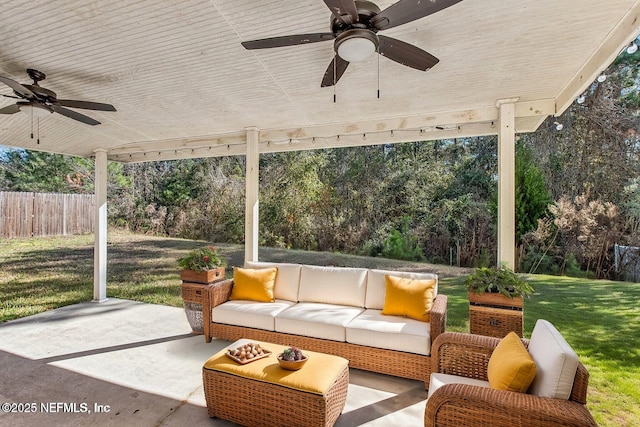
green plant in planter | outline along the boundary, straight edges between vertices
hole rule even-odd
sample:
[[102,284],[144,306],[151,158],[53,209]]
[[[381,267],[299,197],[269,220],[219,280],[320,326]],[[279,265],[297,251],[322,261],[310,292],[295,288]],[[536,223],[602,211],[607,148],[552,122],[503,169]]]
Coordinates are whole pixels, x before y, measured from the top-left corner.
[[520,278],[520,276],[507,267],[491,268],[483,267],[478,269],[466,279],[465,284],[469,292],[484,293],[498,293],[511,298],[528,296],[534,292],[534,290],[529,283]]
[[184,257],[178,259],[177,262],[179,267],[184,270],[191,270],[199,272],[212,270],[217,268],[226,266],[226,260],[217,253],[216,249],[212,246],[196,249],[190,252]]

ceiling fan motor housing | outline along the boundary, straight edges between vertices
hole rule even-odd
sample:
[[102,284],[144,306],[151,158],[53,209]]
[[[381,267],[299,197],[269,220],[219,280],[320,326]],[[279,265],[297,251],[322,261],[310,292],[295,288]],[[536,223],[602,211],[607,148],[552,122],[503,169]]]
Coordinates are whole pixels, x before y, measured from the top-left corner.
[[[54,102],[57,98],[57,94],[53,91],[35,84],[31,85],[25,84],[23,86],[27,88],[36,95],[37,99],[43,102]],[[19,94],[16,92],[17,96]]]
[[375,4],[368,1],[355,1],[356,6],[359,19],[356,23],[347,24],[334,15],[331,16],[330,23],[331,31],[336,37],[344,31],[353,28],[361,28],[368,29],[374,32],[378,31],[371,22],[371,19],[380,12],[380,8]]

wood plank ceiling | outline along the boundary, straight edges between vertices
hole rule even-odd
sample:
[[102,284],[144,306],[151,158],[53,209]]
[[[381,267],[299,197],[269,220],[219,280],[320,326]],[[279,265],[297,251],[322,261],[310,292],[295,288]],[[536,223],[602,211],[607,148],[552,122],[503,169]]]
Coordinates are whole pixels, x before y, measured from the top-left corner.
[[[333,56],[332,41],[292,47],[247,51],[241,46],[240,41],[283,35],[329,31],[330,12],[322,0],[258,1],[216,0],[35,0],[5,0],[0,9],[0,75],[30,84],[25,68],[35,68],[48,75],[41,85],[55,91],[60,98],[112,103],[118,112],[81,111],[103,123],[97,126],[84,125],[56,113],[39,121],[40,144],[30,137],[32,122],[26,114],[0,115],[0,145],[90,157],[98,149],[107,150],[109,159],[125,162],[245,154],[245,128],[256,127],[260,130],[261,152],[488,134],[496,133],[497,99],[517,98],[517,132],[534,131],[547,115],[561,114],[573,101],[640,31],[640,0],[465,0],[433,15],[381,33],[418,46],[439,58],[441,62],[428,72],[417,71],[378,56],[351,65],[335,88],[320,88],[322,76]],[[1,96],[0,109],[16,101]],[[377,0],[382,10],[395,1]],[[0,94],[11,95],[11,89],[1,84]]]

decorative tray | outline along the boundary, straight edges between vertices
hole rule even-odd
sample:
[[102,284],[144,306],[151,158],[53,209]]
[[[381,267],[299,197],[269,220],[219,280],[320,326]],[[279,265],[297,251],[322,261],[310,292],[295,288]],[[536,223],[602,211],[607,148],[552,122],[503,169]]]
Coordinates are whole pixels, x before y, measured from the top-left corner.
[[[225,352],[226,356],[230,358],[236,362],[244,365],[269,356],[273,352],[265,348],[260,347],[260,346],[254,343],[249,343],[234,349],[229,349]],[[241,358],[239,353],[244,349],[246,354],[247,350],[250,352],[255,349],[257,354],[250,358]]]

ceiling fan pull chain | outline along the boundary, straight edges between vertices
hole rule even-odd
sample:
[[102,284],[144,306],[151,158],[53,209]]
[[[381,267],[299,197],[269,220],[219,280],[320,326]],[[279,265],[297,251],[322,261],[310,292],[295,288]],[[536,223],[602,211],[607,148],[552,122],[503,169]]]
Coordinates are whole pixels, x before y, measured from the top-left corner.
[[30,119],[31,125],[31,139],[34,139],[34,135],[33,118],[33,108],[31,108],[30,111],[30,115],[31,115]]
[[337,62],[337,56],[333,61],[333,102],[336,103],[336,84]]
[[40,134],[39,127],[39,117],[36,118],[37,122],[37,142],[38,146],[40,144],[40,140],[39,135]]
[[377,98],[380,99],[380,66],[379,68],[380,62],[380,58],[379,45],[377,48],[377,54],[378,52],[377,59]]

